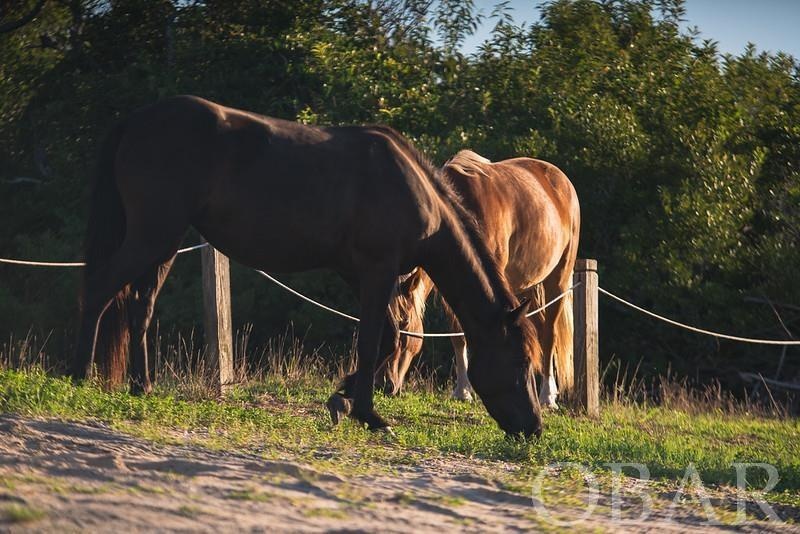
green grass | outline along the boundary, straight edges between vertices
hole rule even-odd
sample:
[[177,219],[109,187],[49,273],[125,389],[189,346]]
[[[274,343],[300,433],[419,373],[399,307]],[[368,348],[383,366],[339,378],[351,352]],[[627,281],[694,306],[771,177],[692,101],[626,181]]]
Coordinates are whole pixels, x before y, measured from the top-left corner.
[[4,508],[0,509],[0,518],[12,523],[26,523],[40,520],[46,516],[45,512],[29,506],[16,504],[7,506]]
[[[271,376],[256,384],[237,388],[226,400],[183,400],[162,390],[152,396],[136,397],[123,392],[106,392],[89,382],[78,386],[40,371],[0,370],[0,412],[71,419],[97,418],[129,433],[162,442],[186,442],[181,431],[197,431],[192,442],[210,448],[248,451],[275,458],[291,456],[324,470],[348,473],[390,469],[400,464],[415,464],[427,458],[449,453],[492,460],[506,460],[518,466],[514,476],[526,491],[542,466],[557,462],[576,462],[607,475],[607,462],[634,462],[646,464],[653,477],[666,481],[681,479],[688,464],[693,463],[705,484],[736,485],[734,462],[764,462],[776,466],[781,478],[776,489],[784,502],[800,504],[800,426],[796,420],[716,413],[693,415],[665,408],[604,405],[599,421],[562,412],[546,414],[542,439],[524,442],[507,440],[479,403],[468,404],[450,400],[446,392],[408,392],[398,398],[376,397],[377,409],[392,421],[396,437],[371,433],[350,421],[332,429],[323,404],[334,387],[330,381],[306,376],[292,379]],[[763,471],[749,471],[747,479],[759,488],[765,480]],[[513,489],[514,480],[504,481]]]
[[230,492],[226,495],[226,499],[243,500],[258,502],[267,502],[273,499],[274,495],[251,489],[246,489],[242,490],[238,490]]
[[304,516],[310,517],[314,517],[334,519],[346,519],[348,516],[347,512],[343,510],[332,508],[312,508],[304,510]]

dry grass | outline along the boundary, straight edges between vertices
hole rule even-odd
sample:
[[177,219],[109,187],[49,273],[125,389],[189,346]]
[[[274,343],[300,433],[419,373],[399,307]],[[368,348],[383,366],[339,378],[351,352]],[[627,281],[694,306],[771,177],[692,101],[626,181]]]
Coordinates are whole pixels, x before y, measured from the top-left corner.
[[50,336],[48,335],[45,339],[40,342],[38,338],[29,331],[25,337],[20,339],[11,334],[8,340],[0,345],[0,369],[9,369],[28,370],[34,368],[39,368],[51,370],[59,366],[48,355],[45,350],[48,341]]
[[[669,371],[664,375],[648,378],[641,377],[639,365],[632,367],[617,360],[611,360],[601,373],[602,395],[606,403],[616,406],[660,407],[679,411],[692,415],[715,413],[735,415],[743,415],[747,414],[762,417],[788,418],[792,415],[793,398],[774,395],[766,384],[750,390],[743,387],[740,395],[726,389],[718,379],[706,384],[695,384],[685,377],[680,377]],[[765,393],[758,396],[759,390]]]
[[[695,384],[685,377],[678,377],[672,373],[648,378],[642,376],[638,365],[633,367],[613,358],[601,372],[603,402],[618,407],[662,407],[694,415],[716,413],[784,418],[791,416],[793,399],[774,395],[767,386],[759,384],[750,390],[744,388],[737,394],[725,389],[718,380],[708,384]],[[251,341],[252,325],[248,325],[236,332],[234,345],[235,383],[242,384],[263,382],[268,376],[280,376],[293,382],[312,381],[321,377],[335,380],[355,370],[355,336],[349,352],[343,355],[305,347],[302,340],[289,331],[261,346],[253,346]],[[154,373],[153,379],[158,390],[173,393],[186,400],[200,400],[217,396],[214,378],[218,368],[206,358],[206,351],[196,332],[163,336],[156,326],[151,351]],[[22,370],[41,369],[57,375],[64,367],[64,360],[55,358],[46,351],[49,335],[41,340],[29,332],[24,338],[11,337],[0,346],[0,369]],[[444,377],[424,362],[419,362],[410,369],[405,386],[407,390],[432,393],[451,387],[450,378]]]

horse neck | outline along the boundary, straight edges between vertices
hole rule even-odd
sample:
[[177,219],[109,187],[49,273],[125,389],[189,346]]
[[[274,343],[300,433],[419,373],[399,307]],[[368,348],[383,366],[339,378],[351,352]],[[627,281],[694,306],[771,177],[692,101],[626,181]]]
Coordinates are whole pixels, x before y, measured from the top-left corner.
[[496,271],[483,263],[491,260],[486,253],[483,260],[462,222],[455,220],[443,224],[430,248],[423,266],[448,304],[455,313],[467,336],[476,336],[485,331],[486,327],[499,320],[502,312],[514,304],[511,300],[509,293]]

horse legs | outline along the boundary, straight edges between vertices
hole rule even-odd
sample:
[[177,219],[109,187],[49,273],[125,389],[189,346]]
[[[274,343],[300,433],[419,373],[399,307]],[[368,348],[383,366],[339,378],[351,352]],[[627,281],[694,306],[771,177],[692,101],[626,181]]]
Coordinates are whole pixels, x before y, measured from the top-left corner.
[[[469,402],[473,400],[473,391],[467,374],[468,368],[468,356],[466,340],[463,336],[450,338],[453,346],[456,366],[456,383],[451,396],[455,399]],[[454,327],[459,328],[457,321],[453,321]]]
[[132,286],[129,301],[128,319],[131,335],[131,346],[130,357],[131,365],[130,386],[132,394],[150,393],[152,387],[150,378],[147,343],[147,330],[151,321],[157,297],[174,261],[174,257],[159,265],[152,267],[150,271],[136,280]]
[[388,313],[388,305],[396,280],[396,275],[384,274],[366,277],[360,281],[361,313],[358,340],[358,359],[356,372],[345,378],[340,387],[344,397],[336,394],[329,399],[328,406],[335,424],[342,415],[348,415],[367,425],[370,430],[386,429],[390,426],[374,409],[373,397],[376,367],[391,355],[397,345],[398,329],[395,322]]
[[[385,318],[376,365],[376,378],[378,372],[383,368],[393,363],[389,360],[398,353],[398,344],[396,340],[399,336],[399,330],[394,320],[391,315],[387,314]],[[355,391],[358,374],[358,370],[346,376],[340,383],[337,391],[342,393],[347,398],[353,397]],[[359,329],[359,340],[362,335]]]
[[544,353],[544,365],[543,369],[544,375],[542,381],[542,386],[539,397],[540,406],[557,410],[558,407],[557,402],[558,390],[555,378],[554,360],[551,353]]
[[[473,400],[473,390],[468,377],[468,354],[465,336],[450,337],[454,352],[454,356],[456,367],[456,382],[452,394],[452,398],[469,402]],[[462,331],[461,325],[455,315],[449,307],[445,306],[444,310],[449,319],[449,323],[452,331]]]

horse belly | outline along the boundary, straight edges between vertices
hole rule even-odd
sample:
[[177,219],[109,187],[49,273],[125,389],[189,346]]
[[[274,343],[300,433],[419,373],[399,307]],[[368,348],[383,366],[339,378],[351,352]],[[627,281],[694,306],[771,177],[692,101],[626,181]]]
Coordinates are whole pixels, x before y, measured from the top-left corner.
[[553,270],[559,263],[567,247],[570,238],[569,229],[565,228],[555,210],[544,208],[530,211],[541,216],[526,219],[524,228],[517,228],[511,239],[510,245],[509,264],[506,269],[507,278],[515,290],[522,290],[542,282]]
[[240,203],[234,208],[229,205],[224,209],[208,211],[194,226],[213,246],[238,262],[259,269],[276,272],[295,272],[326,267],[334,267],[339,263],[341,254],[346,242],[346,221],[342,216],[324,207],[294,202],[287,196],[283,202],[276,202]]

